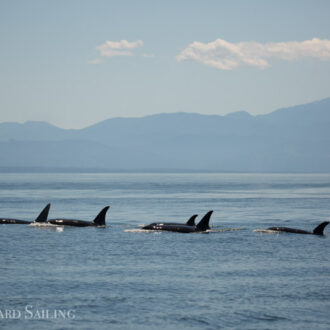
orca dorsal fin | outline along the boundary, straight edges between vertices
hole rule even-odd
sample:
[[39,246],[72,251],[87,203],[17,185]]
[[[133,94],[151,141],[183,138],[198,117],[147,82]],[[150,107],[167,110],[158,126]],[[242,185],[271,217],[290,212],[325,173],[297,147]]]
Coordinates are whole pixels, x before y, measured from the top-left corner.
[[45,208],[43,209],[39,215],[35,220],[34,222],[38,222],[40,223],[47,222],[48,215],[51,203],[47,204]]
[[107,212],[110,207],[111,206],[107,206],[103,208],[95,218],[93,221],[94,224],[98,226],[105,226],[106,222],[105,224],[105,220],[106,214]]
[[328,220],[327,222],[323,222],[316,227],[313,231],[313,234],[319,235],[323,235],[324,228],[329,224]]
[[204,231],[208,229],[210,229],[209,224],[210,218],[213,212],[212,210],[208,212],[207,212],[201,220],[197,225],[196,228],[200,231]]
[[187,222],[186,225],[193,226],[195,225],[195,220],[198,215],[196,214],[192,216],[191,217]]

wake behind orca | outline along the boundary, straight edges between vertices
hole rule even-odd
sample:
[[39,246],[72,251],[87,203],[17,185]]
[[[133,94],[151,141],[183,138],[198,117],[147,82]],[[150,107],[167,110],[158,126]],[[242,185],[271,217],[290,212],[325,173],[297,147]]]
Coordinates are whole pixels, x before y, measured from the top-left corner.
[[320,236],[324,235],[324,228],[330,223],[327,221],[325,222],[323,222],[316,227],[314,229],[312,232],[299,229],[284,227],[270,227],[266,230],[257,230],[255,231],[262,232],[284,232],[300,234],[305,234],[322,235]]
[[63,218],[51,219],[44,223],[48,224],[60,226],[65,226],[86,227],[105,227],[106,225],[105,219],[106,215],[107,212],[110,207],[111,206],[105,206],[99,213],[95,218],[93,221],[87,221],[75,219],[67,219]]
[[195,219],[197,215],[192,216],[188,221],[186,224],[174,223],[154,223],[143,227],[141,228],[147,230],[164,231],[168,231],[184,233],[202,232],[207,230],[210,229],[209,224],[210,218],[213,212],[214,211],[208,211],[210,212],[206,213],[202,219],[197,225],[191,224]]
[[24,220],[14,219],[4,218],[0,218],[0,224],[30,224],[36,222],[46,222],[47,220],[50,207],[50,204],[47,204],[46,206],[41,212],[36,219],[32,222]]

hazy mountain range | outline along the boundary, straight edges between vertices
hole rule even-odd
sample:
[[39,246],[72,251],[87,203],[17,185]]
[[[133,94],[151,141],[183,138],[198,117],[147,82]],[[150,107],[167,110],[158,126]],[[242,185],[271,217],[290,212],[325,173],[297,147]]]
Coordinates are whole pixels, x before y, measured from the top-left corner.
[[330,97],[321,101],[278,110],[266,115],[253,116],[243,111],[223,116],[186,113],[159,114],[140,118],[119,118],[109,119],[89,127],[77,130],[62,129],[44,122],[8,123],[0,123],[0,169],[5,170],[35,169],[39,170],[56,169],[109,170],[179,170],[246,172],[330,172]]

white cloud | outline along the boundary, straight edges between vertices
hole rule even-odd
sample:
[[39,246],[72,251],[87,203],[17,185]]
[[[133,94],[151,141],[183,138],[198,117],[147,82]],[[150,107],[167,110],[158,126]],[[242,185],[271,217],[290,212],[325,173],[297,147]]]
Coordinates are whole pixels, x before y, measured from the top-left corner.
[[96,48],[99,52],[99,55],[104,57],[123,56],[132,56],[133,54],[133,49],[138,48],[143,46],[143,42],[142,40],[138,40],[133,42],[130,42],[126,40],[122,40],[118,42],[114,41],[111,41],[107,40],[106,42]]
[[322,40],[316,38],[300,42],[294,41],[290,42],[270,43],[247,42],[231,43],[222,39],[218,39],[209,43],[203,43],[195,41],[182,51],[177,57],[177,61],[193,60],[221,70],[232,70],[242,65],[253,66],[259,68],[264,68],[269,66],[268,59],[273,58],[277,58],[283,60],[295,60],[303,58],[314,58],[322,60],[330,60],[330,40]]

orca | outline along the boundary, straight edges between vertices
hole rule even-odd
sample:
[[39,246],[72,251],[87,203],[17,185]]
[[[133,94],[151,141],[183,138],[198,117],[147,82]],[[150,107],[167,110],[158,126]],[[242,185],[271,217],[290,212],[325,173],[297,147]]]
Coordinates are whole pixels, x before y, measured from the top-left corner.
[[[188,221],[184,224],[178,223],[152,223],[149,225],[143,227],[142,229],[152,230],[153,229],[156,227],[157,227],[165,225],[171,225],[175,226],[176,225],[180,225],[195,226],[195,220],[198,215],[196,213],[195,215],[191,216]],[[156,230],[158,230],[157,228]]]
[[[0,218],[0,224],[29,224],[34,223],[29,221],[24,220],[14,219],[4,218]],[[43,222],[47,221],[49,211],[50,207],[50,204],[47,204],[46,206],[41,212],[35,220],[34,222]]]
[[[141,229],[151,230],[162,231],[167,231],[184,233],[203,232],[209,229],[210,229],[209,224],[210,218],[213,212],[214,211],[208,211],[197,225],[174,223],[158,223],[155,225],[151,224],[151,225],[145,226]],[[193,216],[195,220],[195,218],[197,217]]]
[[307,231],[299,229],[284,227],[271,227],[266,230],[268,230],[278,232],[284,232],[300,234],[306,234],[323,235],[324,228],[330,223],[327,221],[325,222],[323,222],[316,227],[314,229],[312,232]]
[[56,218],[58,219],[49,219],[46,223],[48,224],[61,226],[65,226],[86,227],[105,227],[106,225],[105,219],[106,215],[107,212],[110,207],[111,206],[105,206],[99,213],[95,218],[93,221],[86,221],[74,219]]

